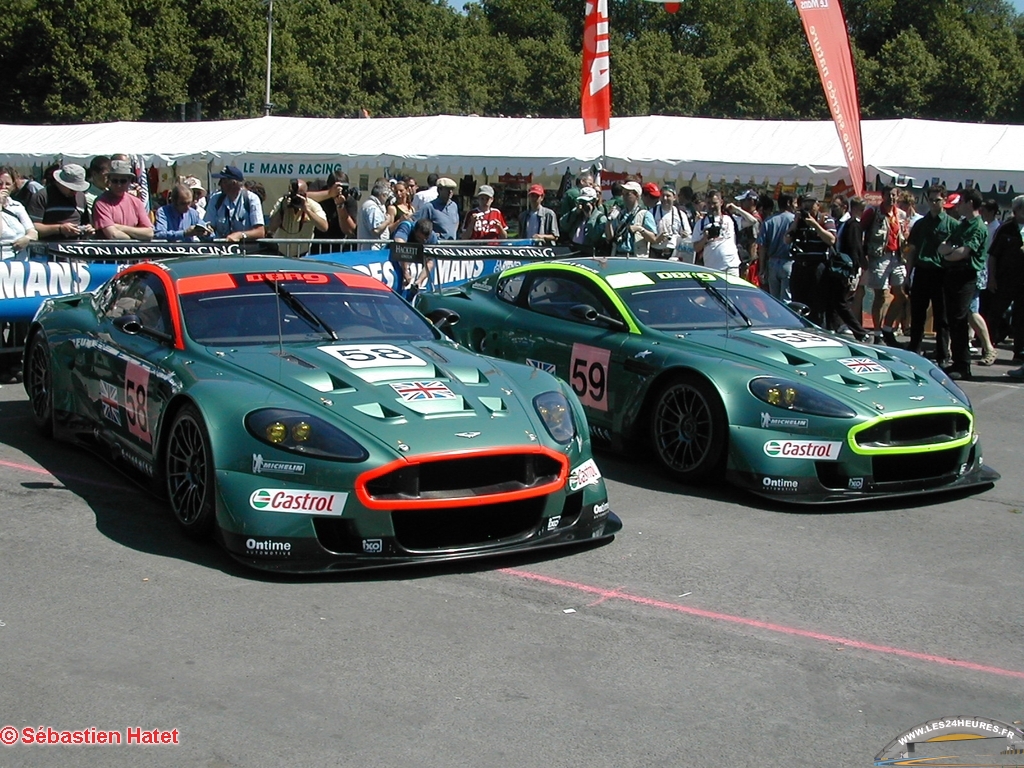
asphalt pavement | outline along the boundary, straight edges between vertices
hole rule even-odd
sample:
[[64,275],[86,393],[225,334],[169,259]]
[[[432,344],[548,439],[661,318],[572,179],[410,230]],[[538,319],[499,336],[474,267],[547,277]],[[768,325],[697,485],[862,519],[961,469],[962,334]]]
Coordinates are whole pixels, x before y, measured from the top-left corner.
[[726,487],[687,489],[666,480],[642,459],[598,455],[623,531],[609,544],[540,555],[360,575],[306,578],[265,575],[236,565],[215,546],[193,543],[180,536],[166,506],[86,451],[38,438],[20,385],[0,387],[0,726],[84,733],[117,732],[121,745],[0,745],[0,766],[385,766],[440,767],[863,766],[901,730],[943,715],[979,715],[1011,723],[1024,720],[1024,618],[1016,602],[1022,582],[1024,384],[1005,378],[1007,358],[964,386],[974,402],[986,461],[1004,475],[994,489],[822,510],[772,505]]

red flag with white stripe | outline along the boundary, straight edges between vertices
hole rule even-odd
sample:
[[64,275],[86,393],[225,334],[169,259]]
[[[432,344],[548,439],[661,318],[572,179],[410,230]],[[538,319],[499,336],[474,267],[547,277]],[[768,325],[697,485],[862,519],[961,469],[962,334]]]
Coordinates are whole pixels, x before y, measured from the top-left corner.
[[795,0],[813,54],[850,174],[852,183],[857,195],[864,194],[864,167],[857,83],[845,17],[839,0]]
[[583,41],[583,53],[581,103],[581,109],[585,133],[607,130],[610,126],[611,98],[610,73],[610,37],[608,7],[608,0],[587,0],[586,5]]

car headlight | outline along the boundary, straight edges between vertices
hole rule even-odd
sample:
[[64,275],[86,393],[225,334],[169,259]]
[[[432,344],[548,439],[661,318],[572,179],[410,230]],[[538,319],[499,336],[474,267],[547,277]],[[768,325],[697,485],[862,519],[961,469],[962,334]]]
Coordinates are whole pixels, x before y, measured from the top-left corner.
[[812,388],[806,384],[773,377],[759,377],[750,381],[748,385],[749,391],[760,400],[778,408],[814,415],[838,418],[852,418],[856,415],[855,411],[841,402]]
[[576,434],[576,429],[571,406],[566,397],[559,392],[552,391],[536,396],[533,401],[534,408],[541,419],[551,437],[560,444],[568,444]]
[[336,461],[355,462],[365,461],[369,455],[365,448],[346,433],[318,417],[297,411],[273,408],[252,411],[245,418],[245,425],[250,434],[258,440],[279,449],[302,455]]
[[932,367],[929,371],[930,376],[939,383],[969,408],[972,407],[969,399],[966,393],[952,380],[948,376],[943,370],[937,367]]

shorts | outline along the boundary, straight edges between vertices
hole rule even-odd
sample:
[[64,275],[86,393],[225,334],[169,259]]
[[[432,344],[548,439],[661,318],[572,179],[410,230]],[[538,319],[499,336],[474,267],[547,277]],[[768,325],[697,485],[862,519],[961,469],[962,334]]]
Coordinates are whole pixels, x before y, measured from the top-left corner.
[[864,271],[861,282],[866,287],[875,290],[884,289],[887,285],[891,288],[900,287],[906,283],[907,277],[906,266],[900,254],[887,253],[880,257],[870,259],[867,269]]
[[980,314],[980,290],[976,288],[975,291],[974,296],[970,304],[969,310],[973,314]]

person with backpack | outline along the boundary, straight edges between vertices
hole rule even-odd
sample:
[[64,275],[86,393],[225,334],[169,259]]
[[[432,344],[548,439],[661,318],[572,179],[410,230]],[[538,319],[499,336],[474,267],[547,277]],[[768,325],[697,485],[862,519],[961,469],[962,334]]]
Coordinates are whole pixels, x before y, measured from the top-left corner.
[[245,178],[240,169],[234,166],[225,166],[220,173],[213,174],[213,178],[218,179],[220,191],[211,196],[205,211],[205,220],[212,230],[213,237],[235,243],[245,243],[266,237],[261,200],[254,192],[244,188]]

